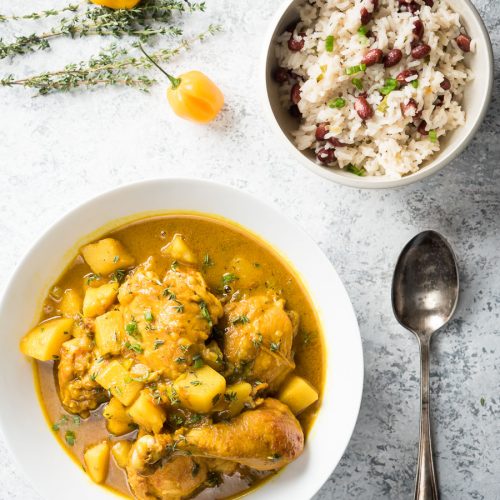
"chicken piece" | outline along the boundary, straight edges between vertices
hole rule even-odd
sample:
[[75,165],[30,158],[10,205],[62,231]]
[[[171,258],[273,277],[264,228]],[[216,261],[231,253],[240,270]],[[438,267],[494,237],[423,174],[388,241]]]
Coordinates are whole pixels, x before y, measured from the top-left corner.
[[118,297],[123,311],[125,328],[128,335],[128,345],[140,345],[132,351],[128,350],[127,356],[135,357],[138,361],[161,373],[170,379],[174,379],[187,370],[192,361],[192,357],[200,352],[204,347],[204,342],[210,335],[212,326],[217,323],[223,312],[221,302],[208,291],[205,281],[199,272],[189,267],[180,267],[168,270],[161,281],[155,260],[150,259],[139,266],[120,288]]
[[298,327],[298,315],[292,311],[288,312],[284,310],[285,301],[270,294],[268,295],[256,295],[226,304],[225,309],[226,327],[224,333],[224,346],[223,350],[226,360],[234,366],[237,373],[244,379],[257,380],[268,384],[271,391],[275,391],[288,374],[295,368],[292,351],[292,343]]
[[257,409],[247,411],[228,421],[210,425],[193,428],[177,439],[175,449],[190,452],[190,456],[222,459],[236,462],[261,471],[273,470],[281,468],[294,460],[302,453],[304,445],[304,436],[301,426],[288,407],[277,400],[268,397]]
[[[132,447],[129,464],[126,469],[130,487],[136,497],[140,500],[147,499],[171,500],[184,498],[190,495],[203,484],[207,476],[207,467],[204,460],[196,459],[186,456],[178,456],[172,457],[168,460],[162,460],[166,453],[167,444],[172,443],[171,437],[167,435],[144,435]],[[155,468],[151,471],[155,464]]]
[[92,343],[89,337],[84,336],[74,338],[63,343],[61,349],[60,361],[58,367],[58,379],[61,403],[68,412],[78,414],[84,418],[88,416],[91,410],[96,408],[107,399],[106,393],[98,383],[93,379],[92,374],[95,370],[94,366],[96,361]]

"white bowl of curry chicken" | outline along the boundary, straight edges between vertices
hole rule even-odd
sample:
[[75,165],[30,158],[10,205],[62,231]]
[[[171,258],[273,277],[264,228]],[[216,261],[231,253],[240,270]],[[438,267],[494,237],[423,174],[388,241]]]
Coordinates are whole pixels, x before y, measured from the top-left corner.
[[18,460],[42,495],[51,499],[108,498],[114,494],[140,499],[228,498],[250,493],[254,498],[309,498],[319,489],[339,461],[351,435],[357,417],[362,389],[363,367],[359,332],[349,299],[335,271],[316,245],[297,226],[255,199],[224,186],[193,180],[158,180],[126,186],[100,196],[69,213],[45,233],[20,264],[7,287],[0,310],[5,358],[0,369],[0,385],[3,396],[0,416],[4,434]]

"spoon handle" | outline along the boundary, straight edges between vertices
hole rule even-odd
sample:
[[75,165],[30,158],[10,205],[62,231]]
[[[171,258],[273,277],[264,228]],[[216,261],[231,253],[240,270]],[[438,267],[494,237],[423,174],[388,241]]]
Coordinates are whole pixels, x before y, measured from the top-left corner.
[[430,428],[429,387],[430,365],[429,359],[430,347],[430,340],[420,340],[421,376],[421,403],[420,426],[420,436],[419,451],[417,471],[415,493],[415,500],[438,500],[438,496],[437,485],[433,461]]

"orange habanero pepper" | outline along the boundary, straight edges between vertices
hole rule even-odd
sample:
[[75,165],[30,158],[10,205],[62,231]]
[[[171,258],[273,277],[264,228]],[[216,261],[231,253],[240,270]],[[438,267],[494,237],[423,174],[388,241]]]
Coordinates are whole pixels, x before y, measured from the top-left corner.
[[167,76],[171,84],[167,91],[167,98],[169,103],[173,110],[179,117],[199,123],[207,123],[216,118],[224,104],[224,96],[216,84],[200,71],[190,71],[183,74],[176,78],[164,71],[144,50],[141,45],[140,48],[145,55],[155,66]]
[[90,0],[92,3],[113,9],[130,9],[135,7],[141,0]]

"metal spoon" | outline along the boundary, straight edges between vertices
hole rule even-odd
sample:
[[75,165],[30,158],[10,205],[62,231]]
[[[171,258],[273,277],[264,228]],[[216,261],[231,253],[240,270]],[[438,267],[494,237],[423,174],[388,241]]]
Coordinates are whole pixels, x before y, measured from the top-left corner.
[[449,321],[453,315],[458,300],[459,286],[458,270],[455,256],[448,242],[436,231],[424,231],[413,238],[402,251],[395,268],[392,287],[392,301],[394,313],[400,324],[415,334],[419,343],[421,364],[421,387],[420,439],[415,491],[415,500],[438,500],[438,490],[433,461],[429,413],[429,363],[430,343],[432,335]]

